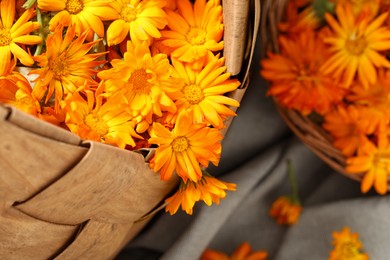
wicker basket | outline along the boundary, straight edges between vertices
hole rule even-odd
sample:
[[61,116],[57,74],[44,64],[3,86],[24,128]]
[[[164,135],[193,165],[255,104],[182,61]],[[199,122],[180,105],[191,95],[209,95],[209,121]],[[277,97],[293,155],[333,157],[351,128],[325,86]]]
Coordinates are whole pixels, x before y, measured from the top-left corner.
[[[321,159],[337,172],[357,181],[361,181],[363,174],[350,174],[345,171],[346,159],[339,150],[332,145],[333,141],[331,136],[319,125],[307,116],[303,116],[300,112],[290,109],[286,109],[278,104],[278,103],[274,98],[274,101],[278,111],[285,122],[295,135],[310,149]],[[262,46],[261,53],[261,57],[264,58],[267,51],[275,52],[279,52],[278,41],[277,42],[278,35],[277,24],[281,21],[283,21],[284,13],[289,0],[267,0],[262,2],[262,13],[260,27]]]
[[50,259],[55,257],[59,259],[108,259],[113,257],[123,245],[137,233],[147,221],[136,221],[153,209],[176,184],[177,180],[173,179],[169,182],[163,182],[146,164],[142,155],[95,142],[83,141],[71,133],[30,116],[10,107],[0,105],[0,127],[1,131],[0,154],[0,200],[2,205],[0,217],[0,259]]
[[[138,153],[91,141],[86,141],[65,130],[28,115],[4,104],[0,104],[0,194],[0,201],[3,206],[0,210],[0,259],[113,259],[125,245],[141,231],[161,205],[168,194],[177,188],[179,178],[173,178],[168,182],[161,181],[160,176],[149,169],[148,160],[151,154]],[[255,18],[248,23],[249,32],[246,37],[243,55],[239,59],[244,59],[240,74],[235,75],[241,80],[242,85],[228,96],[241,101],[249,82],[250,68],[260,21],[260,0],[255,0],[256,12]],[[233,118],[229,117],[225,122],[224,135]],[[233,58],[235,53],[227,52],[223,55]],[[241,27],[233,29],[243,31]]]

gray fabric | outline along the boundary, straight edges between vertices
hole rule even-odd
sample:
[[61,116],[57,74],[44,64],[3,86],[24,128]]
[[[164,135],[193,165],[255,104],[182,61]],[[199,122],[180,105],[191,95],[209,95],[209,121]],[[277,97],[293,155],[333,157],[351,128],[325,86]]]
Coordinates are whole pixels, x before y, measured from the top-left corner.
[[[203,204],[197,204],[191,217],[180,211],[173,216],[163,212],[158,214],[134,241],[128,244],[124,250],[118,255],[117,259],[170,259],[186,260],[197,259],[207,247],[230,254],[243,241],[249,242],[255,250],[265,250],[269,252],[269,259],[285,260],[306,259],[327,259],[331,249],[332,231],[340,231],[345,226],[349,226],[353,232],[358,232],[365,249],[372,259],[379,260],[390,259],[390,248],[387,244],[390,239],[389,197],[376,195],[373,191],[363,196],[360,191],[360,184],[333,171],[318,158],[291,133],[280,118],[270,98],[265,97],[266,85],[259,75],[259,54],[256,53],[251,83],[223,144],[223,152],[219,167],[210,167],[210,172],[224,180],[237,183],[237,191],[228,193],[227,198],[221,201],[221,205],[209,207]],[[268,210],[272,202],[278,197],[291,191],[287,173],[286,159],[291,160],[296,173],[300,196],[304,209],[298,223],[291,227],[281,227],[268,216]]]

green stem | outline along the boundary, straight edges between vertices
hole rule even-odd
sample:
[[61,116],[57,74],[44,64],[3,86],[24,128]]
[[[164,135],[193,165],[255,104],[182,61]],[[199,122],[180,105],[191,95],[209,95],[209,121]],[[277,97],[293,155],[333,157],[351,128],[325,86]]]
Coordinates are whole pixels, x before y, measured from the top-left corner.
[[43,39],[42,40],[37,46],[36,50],[34,54],[34,56],[37,56],[41,54],[42,52],[45,41],[44,29],[44,25],[42,17],[42,14],[39,8],[36,8],[36,12],[37,20],[40,24],[39,32],[39,36]]
[[300,204],[300,202],[298,192],[298,187],[297,182],[295,176],[295,172],[292,166],[291,160],[289,158],[287,161],[287,167],[289,178],[291,184],[292,190],[292,198],[296,203]]

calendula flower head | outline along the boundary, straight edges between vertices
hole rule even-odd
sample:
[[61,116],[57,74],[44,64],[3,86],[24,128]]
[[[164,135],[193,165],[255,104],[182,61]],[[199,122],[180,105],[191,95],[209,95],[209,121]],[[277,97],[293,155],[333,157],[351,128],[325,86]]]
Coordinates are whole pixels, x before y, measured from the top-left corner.
[[167,24],[167,16],[163,8],[167,5],[165,0],[115,0],[112,4],[118,16],[109,26],[107,30],[107,40],[109,46],[118,44],[124,40],[127,35],[130,35],[130,39],[134,42],[148,41],[151,38],[160,38],[161,36],[160,30],[164,28]]
[[65,100],[61,102],[61,108],[65,111],[66,115],[65,123],[70,130],[84,139],[97,141],[124,148],[128,145],[135,146],[134,138],[143,138],[134,131],[135,126],[131,116],[125,110],[127,101],[124,96],[119,92],[105,100],[101,86],[95,93],[90,90],[85,90],[86,100],[77,92],[69,95]]
[[221,152],[221,143],[222,135],[218,129],[208,127],[204,124],[193,124],[192,120],[184,115],[178,118],[174,127],[171,131],[166,128],[160,123],[154,123],[150,132],[151,137],[149,143],[158,145],[156,152],[150,163],[155,172],[160,172],[162,180],[169,180],[175,170],[185,183],[189,180],[196,183],[202,178],[202,173],[200,165],[206,167],[210,161],[215,165],[218,165]]
[[118,15],[111,5],[112,1],[108,0],[37,0],[37,7],[43,12],[57,12],[50,20],[49,29],[53,32],[59,25],[65,27],[71,26],[75,27],[75,33],[79,36],[86,31],[88,31],[87,40],[90,41],[93,39],[93,34],[95,33],[100,37],[104,37],[104,26],[102,21],[112,20],[116,19]]
[[20,45],[34,45],[39,43],[42,41],[41,37],[34,35],[29,35],[30,33],[39,28],[39,23],[30,21],[35,15],[35,10],[31,9],[26,10],[15,22],[15,0],[2,0],[0,4],[0,13],[1,17],[0,30],[0,74],[4,74],[6,71],[7,63],[12,59],[11,54],[25,66],[30,66],[34,64],[34,60],[32,58]]
[[386,67],[390,69],[390,62],[380,52],[385,51],[390,49],[390,29],[382,25],[388,16],[388,14],[382,14],[374,20],[368,23],[367,18],[357,22],[353,13],[351,5],[343,5],[336,8],[336,18],[329,14],[325,14],[326,20],[334,32],[333,36],[324,39],[332,51],[332,56],[322,65],[321,70],[324,74],[329,74],[336,78],[341,80],[346,88],[349,88],[356,76],[366,89],[377,81],[377,73],[376,68]]
[[194,123],[201,123],[205,122],[219,129],[224,128],[224,119],[228,116],[233,116],[237,115],[227,106],[238,107],[239,103],[235,100],[224,95],[224,94],[237,89],[240,83],[237,79],[230,79],[230,73],[227,73],[223,58],[216,57],[200,71],[193,70],[190,65],[181,62],[173,58],[173,63],[175,70],[174,78],[175,77],[184,79],[184,85],[180,92],[173,96],[177,109],[177,115],[186,115],[192,117]]
[[299,203],[287,196],[281,196],[273,202],[271,207],[269,211],[270,216],[276,220],[279,225],[291,225],[296,224],[300,216],[302,209],[302,208]]
[[323,43],[323,38],[311,31],[306,31],[299,34],[295,38],[280,37],[280,54],[269,53],[268,58],[261,61],[262,69],[260,72],[264,79],[269,80],[271,84],[267,94],[275,97],[280,104],[286,108],[298,110],[305,115],[316,112],[322,115],[330,111],[333,106],[341,102],[346,91],[329,76],[320,71],[320,67],[329,57],[329,51]]
[[333,145],[341,151],[343,155],[348,156],[354,155],[362,144],[367,141],[367,136],[372,134],[378,130],[380,125],[383,121],[383,113],[370,107],[351,105],[346,106],[340,105],[331,112],[324,116],[323,128],[330,133],[334,140]]
[[332,243],[334,247],[330,253],[329,260],[368,260],[369,258],[368,254],[363,252],[362,247],[363,249],[363,245],[359,238],[359,233],[352,233],[348,227],[344,227],[340,232],[335,231],[332,233],[333,239]]
[[295,173],[292,165],[291,160],[287,159],[287,169],[289,180],[292,190],[291,195],[286,195],[278,197],[272,204],[268,212],[270,216],[276,220],[279,225],[291,225],[296,224],[298,220],[302,211],[302,207],[299,199],[297,183],[295,177]]
[[15,70],[16,60],[14,59],[6,64],[5,71],[0,76],[0,102],[12,105],[20,110],[32,115],[37,116],[41,111],[39,100],[32,94],[32,89],[30,84],[26,78],[21,74]]
[[176,112],[176,107],[174,103],[168,95],[169,93],[178,91],[182,84],[182,80],[171,78],[172,68],[165,54],[157,54],[152,57],[148,45],[144,43],[135,45],[130,41],[128,41],[128,47],[123,60],[113,60],[111,63],[113,68],[99,72],[98,77],[105,81],[105,91],[110,95],[120,90],[125,92],[126,98],[129,100],[127,109],[139,125],[136,130],[141,133],[147,130],[152,121],[153,115],[162,116],[162,111]]
[[176,213],[180,206],[187,214],[192,215],[194,206],[196,202],[201,201],[205,202],[210,207],[213,203],[218,205],[221,199],[225,198],[227,194],[226,191],[235,191],[237,186],[233,183],[228,183],[217,179],[213,177],[205,172],[204,171],[201,179],[196,183],[189,181],[186,183],[182,182],[180,187],[176,193],[172,196],[166,199],[165,202],[167,203],[166,210],[168,212],[172,215]]
[[187,0],[181,0],[177,2],[178,12],[167,10],[168,30],[161,31],[163,38],[162,43],[168,47],[176,49],[170,55],[182,62],[193,63],[194,68],[198,68],[202,67],[213,52],[223,50],[223,44],[222,37],[223,33],[222,12],[222,7],[219,0],[210,0],[206,2],[205,0],[196,0],[194,4]]
[[36,96],[40,98],[45,98],[46,104],[55,93],[56,110],[59,103],[63,98],[63,94],[73,93],[81,87],[85,85],[92,86],[98,86],[94,79],[95,74],[98,66],[105,62],[96,60],[105,53],[100,53],[90,54],[88,53],[98,41],[84,43],[88,33],[87,31],[83,32],[78,38],[75,38],[75,27],[69,27],[63,39],[63,27],[58,27],[54,33],[47,38],[46,45],[46,52],[38,56],[33,57],[41,68],[33,70],[29,73],[38,75],[34,89]]
[[382,195],[386,195],[388,188],[388,178],[390,175],[390,160],[389,156],[390,152],[389,138],[382,126],[382,131],[378,135],[377,140],[378,138],[377,144],[369,140],[362,144],[357,155],[346,160],[346,172],[353,174],[364,174],[361,183],[361,192],[366,193],[373,187],[375,188],[376,192]]
[[267,260],[268,258],[268,253],[265,251],[257,251],[253,250],[252,246],[247,242],[243,242],[238,246],[230,256],[223,252],[215,250],[210,249],[206,249],[203,253],[200,258],[200,260],[255,260]]

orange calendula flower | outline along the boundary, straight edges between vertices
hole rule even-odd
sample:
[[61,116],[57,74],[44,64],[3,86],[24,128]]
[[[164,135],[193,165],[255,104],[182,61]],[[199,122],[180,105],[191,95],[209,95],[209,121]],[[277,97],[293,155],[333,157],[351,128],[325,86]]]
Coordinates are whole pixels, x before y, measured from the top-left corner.
[[380,132],[378,135],[378,141],[377,145],[370,141],[366,141],[365,143],[360,146],[359,153],[354,157],[348,158],[346,161],[346,172],[353,174],[360,174],[365,173],[361,182],[361,191],[364,193],[368,192],[371,188],[373,186],[378,193],[384,196],[387,192],[388,182],[388,178],[390,175],[390,146],[387,134]]
[[302,209],[299,202],[287,196],[281,196],[283,197],[279,197],[276,201],[274,201],[269,211],[270,216],[274,218],[277,222],[278,224],[283,225],[291,225],[295,224],[298,220],[300,216]]
[[341,232],[336,232],[336,231],[332,233],[333,239],[332,243],[334,248],[330,253],[329,260],[368,260],[369,258],[368,254],[362,252],[363,245],[359,238],[358,233],[352,233],[348,227],[344,227]]
[[378,129],[380,124],[383,120],[383,114],[372,108],[352,105],[347,106],[347,107],[340,105],[331,112],[325,115],[324,118],[323,128],[329,132],[334,139],[333,145],[341,151],[343,155],[348,156],[354,155],[365,141],[367,141],[367,135],[373,134]]
[[171,77],[172,72],[172,68],[165,54],[157,54],[152,56],[149,48],[146,43],[133,45],[132,41],[128,41],[127,46],[127,51],[124,55],[123,60],[116,59],[111,62],[113,68],[99,72],[97,76],[105,81],[105,91],[110,95],[120,90],[125,92],[126,97],[128,100],[128,110],[137,122],[137,132],[141,133],[147,130],[152,121],[152,117],[154,114],[160,117],[162,116],[162,111],[176,112],[176,106],[167,94],[178,91],[182,85],[182,80],[178,80]]
[[75,27],[69,27],[63,39],[63,30],[59,27],[53,34],[49,36],[46,42],[46,52],[34,58],[38,63],[41,68],[33,70],[29,74],[38,74],[34,88],[34,92],[39,98],[43,98],[46,94],[46,103],[52,96],[54,92],[57,109],[59,101],[63,99],[63,94],[73,93],[78,89],[84,85],[93,86],[97,85],[93,78],[96,73],[96,67],[105,62],[95,60],[105,53],[87,54],[97,42],[84,43],[87,33],[86,31],[79,37],[75,39]]
[[254,251],[251,246],[248,242],[243,242],[235,249],[231,256],[228,255],[220,251],[213,250],[211,249],[207,249],[205,250],[200,258],[200,260],[264,260],[268,259],[268,253],[265,251]]
[[370,85],[375,83],[377,79],[377,73],[376,68],[385,67],[390,69],[390,62],[380,52],[390,49],[390,29],[384,26],[382,26],[388,15],[384,13],[370,23],[366,20],[356,21],[350,4],[336,7],[336,12],[339,22],[331,15],[327,13],[325,17],[328,23],[334,32],[334,36],[323,39],[329,45],[333,55],[321,66],[321,71],[327,74],[330,74],[337,78],[340,78],[346,88],[350,86],[356,75],[366,88]]
[[7,63],[4,74],[0,76],[0,102],[12,105],[20,110],[32,115],[36,116],[41,112],[39,100],[36,97],[32,95],[32,89],[30,84],[26,78],[21,74],[14,70],[16,64],[16,60],[14,59]]
[[37,0],[37,5],[40,10],[44,12],[58,12],[51,19],[49,25],[50,31],[54,31],[59,25],[67,27],[70,26],[74,26],[75,28],[76,35],[80,36],[84,31],[89,31],[87,38],[90,42],[93,38],[94,31],[99,37],[103,37],[105,35],[103,21],[116,19],[119,16],[111,6],[112,0]]
[[232,191],[236,191],[236,185],[232,183],[227,183],[217,179],[205,173],[200,180],[196,183],[189,181],[186,184],[182,183],[178,191],[172,196],[166,199],[167,206],[166,207],[166,211],[172,215],[176,213],[180,206],[187,214],[192,215],[193,211],[194,204],[199,201],[204,201],[210,207],[213,203],[218,205],[221,199],[225,198],[227,194],[226,192],[227,190]]
[[66,100],[61,102],[66,115],[65,123],[70,130],[84,139],[102,142],[123,148],[127,145],[136,146],[133,137],[143,139],[134,130],[135,124],[132,120],[132,117],[125,110],[126,104],[127,102],[124,96],[119,93],[108,98],[105,101],[99,88],[95,94],[92,91],[86,90],[87,101],[77,92],[68,96]]
[[34,64],[32,57],[23,49],[18,44],[29,45],[34,45],[39,43],[43,40],[38,36],[28,34],[40,27],[39,23],[30,21],[29,20],[36,15],[34,9],[29,9],[24,12],[21,17],[20,16],[14,24],[15,14],[15,0],[2,0],[0,4],[0,13],[1,17],[0,26],[0,74],[4,74],[6,72],[7,62],[11,60],[11,52],[23,65],[30,66]]
[[267,94],[275,97],[282,106],[291,109],[295,109],[306,115],[314,111],[322,115],[330,111],[332,106],[342,101],[345,91],[339,84],[335,83],[333,79],[320,71],[320,67],[329,57],[329,51],[323,43],[323,39],[311,31],[306,31],[301,33],[295,38],[280,37],[280,54],[268,54],[269,58],[261,61],[262,69],[260,73],[264,78],[272,83]]
[[178,118],[174,127],[171,132],[160,123],[154,123],[152,127],[149,143],[158,145],[155,155],[151,161],[150,165],[156,172],[160,172],[162,181],[170,179],[175,169],[181,179],[186,183],[188,179],[196,183],[202,178],[202,173],[200,165],[207,167],[210,160],[214,165],[218,165],[221,152],[221,146],[220,142],[222,138],[220,131],[214,128],[207,127],[205,124],[194,124],[190,118],[184,116]]
[[193,70],[188,64],[184,64],[173,58],[173,63],[175,70],[175,77],[184,79],[184,87],[178,92],[173,97],[178,110],[177,113],[189,116],[193,118],[193,122],[198,123],[206,122],[216,128],[220,129],[224,127],[223,119],[227,116],[233,116],[237,115],[227,106],[239,107],[239,102],[231,98],[224,96],[224,94],[234,90],[241,84],[237,79],[230,79],[230,73],[226,73],[226,69],[223,58],[215,57],[206,67],[199,71]]
[[171,56],[183,62],[198,62],[195,67],[199,68],[200,64],[204,64],[212,52],[223,50],[223,41],[221,41],[223,33],[222,12],[222,7],[219,0],[210,0],[206,2],[205,0],[196,0],[193,5],[189,0],[181,0],[177,2],[178,11],[176,12],[167,9],[167,17],[169,30],[164,30],[161,32],[163,37],[162,44],[175,49],[171,54]]
[[146,1],[138,0],[116,0],[112,5],[119,16],[109,26],[107,30],[107,40],[109,46],[121,43],[128,34],[133,42],[146,41],[151,37],[156,38],[160,38],[161,36],[160,30],[164,28],[167,24],[167,19],[165,11],[163,9],[166,4],[166,0],[150,0]]
[[302,209],[299,199],[298,191],[298,187],[296,179],[294,170],[292,166],[291,160],[287,159],[287,170],[290,183],[292,191],[290,196],[282,196],[276,199],[272,204],[269,210],[269,215],[275,219],[279,225],[291,225],[295,224],[298,220],[300,216]]

